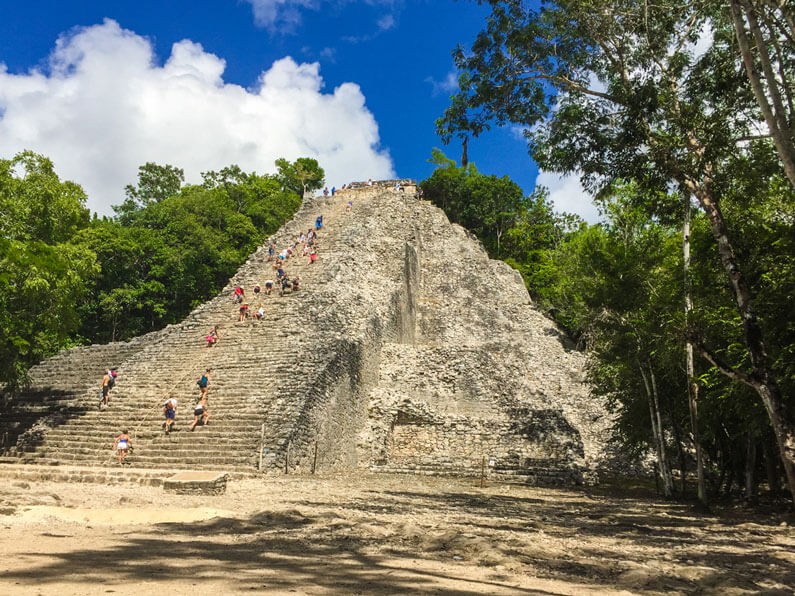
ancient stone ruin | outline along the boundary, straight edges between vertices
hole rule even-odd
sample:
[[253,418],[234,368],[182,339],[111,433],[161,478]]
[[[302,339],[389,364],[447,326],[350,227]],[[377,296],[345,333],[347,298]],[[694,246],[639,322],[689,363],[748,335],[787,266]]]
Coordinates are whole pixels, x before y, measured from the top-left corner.
[[[32,369],[33,387],[6,406],[3,427],[6,461],[103,467],[118,465],[110,448],[122,428],[130,432],[135,449],[127,461],[137,468],[247,472],[324,472],[357,468],[402,473],[478,475],[541,484],[592,482],[601,461],[610,418],[590,397],[583,376],[584,355],[572,349],[560,331],[534,307],[518,273],[501,262],[489,259],[479,242],[460,226],[450,224],[443,211],[416,197],[416,182],[402,179],[400,191],[392,180],[340,191],[333,197],[307,198],[298,214],[272,238],[279,249],[313,226],[317,214],[324,216],[316,264],[299,255],[286,263],[287,274],[301,277],[301,291],[249,300],[253,310],[260,301],[265,309],[264,319],[238,322],[238,307],[232,301],[232,289],[239,284],[247,290],[274,277],[266,244],[250,256],[220,295],[193,311],[183,322],[127,342],[77,348],[62,353]],[[210,424],[188,432],[199,391],[196,382],[206,368],[212,368],[209,396]],[[120,374],[108,408],[98,408],[97,388],[104,369],[115,366]],[[162,433],[162,404],[172,393],[180,401],[174,433]],[[209,329],[218,325],[221,341],[210,349],[204,339]]]

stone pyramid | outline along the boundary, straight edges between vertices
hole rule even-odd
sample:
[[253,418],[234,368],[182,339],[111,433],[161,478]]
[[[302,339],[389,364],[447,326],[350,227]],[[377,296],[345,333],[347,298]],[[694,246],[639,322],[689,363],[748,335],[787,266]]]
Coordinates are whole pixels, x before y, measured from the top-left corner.
[[[405,473],[478,475],[543,484],[592,482],[601,463],[611,417],[590,396],[583,377],[584,355],[570,348],[561,332],[534,307],[518,273],[503,263],[489,259],[479,242],[460,226],[450,224],[443,211],[416,197],[416,183],[404,179],[399,191],[393,181],[357,185],[330,197],[307,198],[293,219],[272,238],[280,249],[312,227],[317,215],[324,215],[316,264],[303,257],[292,257],[285,266],[289,276],[300,276],[303,288],[294,294],[263,296],[260,300],[266,313],[261,321],[238,321],[238,307],[232,301],[232,289],[239,284],[248,290],[274,276],[266,245],[254,252],[220,295],[193,311],[183,322],[127,342],[77,348],[45,361],[31,371],[34,386],[8,406],[2,423],[6,452],[23,462],[116,466],[111,449],[114,437],[127,428],[136,447],[128,462],[135,467],[171,469],[218,469],[241,472],[300,472],[363,469]],[[188,432],[198,392],[196,380],[211,367],[210,425]],[[120,375],[108,408],[98,408],[97,388],[104,369],[115,365]],[[162,429],[162,404],[172,393],[179,401],[176,430],[166,436]],[[221,340],[208,349],[203,337],[217,324]]]

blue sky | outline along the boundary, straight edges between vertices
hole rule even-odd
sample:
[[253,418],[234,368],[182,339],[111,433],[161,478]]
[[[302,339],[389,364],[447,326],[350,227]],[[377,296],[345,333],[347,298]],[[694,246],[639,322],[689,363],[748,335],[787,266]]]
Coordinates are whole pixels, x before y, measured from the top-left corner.
[[[195,181],[200,170],[219,168],[232,163],[262,172],[272,170],[273,155],[291,158],[314,153],[329,172],[328,185],[388,174],[421,179],[433,172],[427,160],[432,147],[439,146],[453,159],[460,159],[460,146],[443,147],[434,130],[434,121],[446,107],[455,77],[450,51],[459,43],[470,45],[489,11],[475,2],[446,0],[223,0],[104,2],[37,0],[12,4],[6,1],[0,25],[0,88],[0,155],[6,157],[27,147],[52,156],[60,174],[85,185],[91,208],[103,212],[121,199],[123,183],[134,181],[136,165],[150,160],[184,167],[189,181]],[[494,130],[470,142],[469,156],[483,173],[509,176],[530,193],[538,174],[517,131]],[[567,183],[545,175],[554,199]]]

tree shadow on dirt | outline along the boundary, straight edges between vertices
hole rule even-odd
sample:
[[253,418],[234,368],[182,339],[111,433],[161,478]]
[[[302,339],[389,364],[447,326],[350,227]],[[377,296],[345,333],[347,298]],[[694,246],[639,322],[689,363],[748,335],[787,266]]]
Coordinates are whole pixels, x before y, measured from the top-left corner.
[[[497,581],[464,579],[417,565],[422,556],[368,554],[364,550],[378,539],[361,538],[351,534],[345,539],[338,534],[330,540],[321,524],[297,512],[264,512],[245,518],[220,518],[189,524],[159,524],[153,533],[119,536],[119,543],[103,548],[69,549],[67,544],[62,552],[42,554],[34,552],[19,553],[27,560],[26,570],[0,572],[0,583],[44,587],[48,584],[78,584],[158,582],[180,581],[199,585],[208,580],[225,581],[230,591],[248,590],[287,591],[309,586],[318,586],[344,594],[398,594],[431,591],[437,594],[476,595],[499,592],[523,594],[551,595],[555,592],[525,589]],[[36,563],[46,557],[46,562]]]
[[[746,585],[749,577],[786,585],[795,585],[795,562],[776,555],[778,551],[787,548],[791,531],[771,520],[756,515],[756,523],[748,523],[749,512],[736,518],[698,515],[686,504],[656,502],[647,499],[623,498],[613,503],[569,493],[548,500],[518,496],[455,492],[445,493],[417,491],[372,491],[366,499],[354,499],[338,504],[339,509],[353,510],[372,516],[417,514],[443,516],[449,526],[457,524],[461,532],[488,535],[494,531],[507,532],[516,537],[494,546],[506,556],[540,570],[542,576],[594,584],[605,583],[613,585],[627,558],[627,552],[637,552],[639,546],[648,554],[665,553],[667,567],[707,567],[732,573],[734,586]],[[535,548],[545,536],[576,540],[579,545],[562,556]],[[665,578],[666,589],[694,589],[694,584],[685,578]],[[601,549],[588,547],[608,540],[613,547]],[[305,500],[296,503],[308,507],[318,507],[323,504]]]

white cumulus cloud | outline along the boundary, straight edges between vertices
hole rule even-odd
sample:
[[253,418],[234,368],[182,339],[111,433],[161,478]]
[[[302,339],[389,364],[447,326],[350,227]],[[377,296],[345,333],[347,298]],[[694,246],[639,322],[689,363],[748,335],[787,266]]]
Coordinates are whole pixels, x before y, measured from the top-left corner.
[[148,161],[184,167],[187,182],[200,182],[200,172],[235,163],[247,171],[273,172],[275,158],[315,157],[326,171],[329,184],[339,185],[352,179],[387,178],[394,175],[389,153],[379,148],[378,126],[358,85],[348,82],[325,94],[318,64],[297,64],[290,56],[277,61],[262,73],[253,89],[223,82],[225,61],[187,39],[174,44],[169,58],[159,66],[150,41],[107,19],[103,24],[76,29],[58,39],[46,70],[35,69],[25,74],[11,74],[0,62],[0,156],[7,157],[27,148],[52,158],[60,176],[81,183],[88,194],[90,209],[109,215],[110,205],[122,202],[124,184],[136,182],[138,166]]
[[558,212],[565,212],[577,214],[590,224],[596,223],[600,219],[599,214],[590,194],[584,189],[577,175],[564,175],[548,172],[539,172],[536,181],[536,185],[543,185],[549,189],[549,197]]

